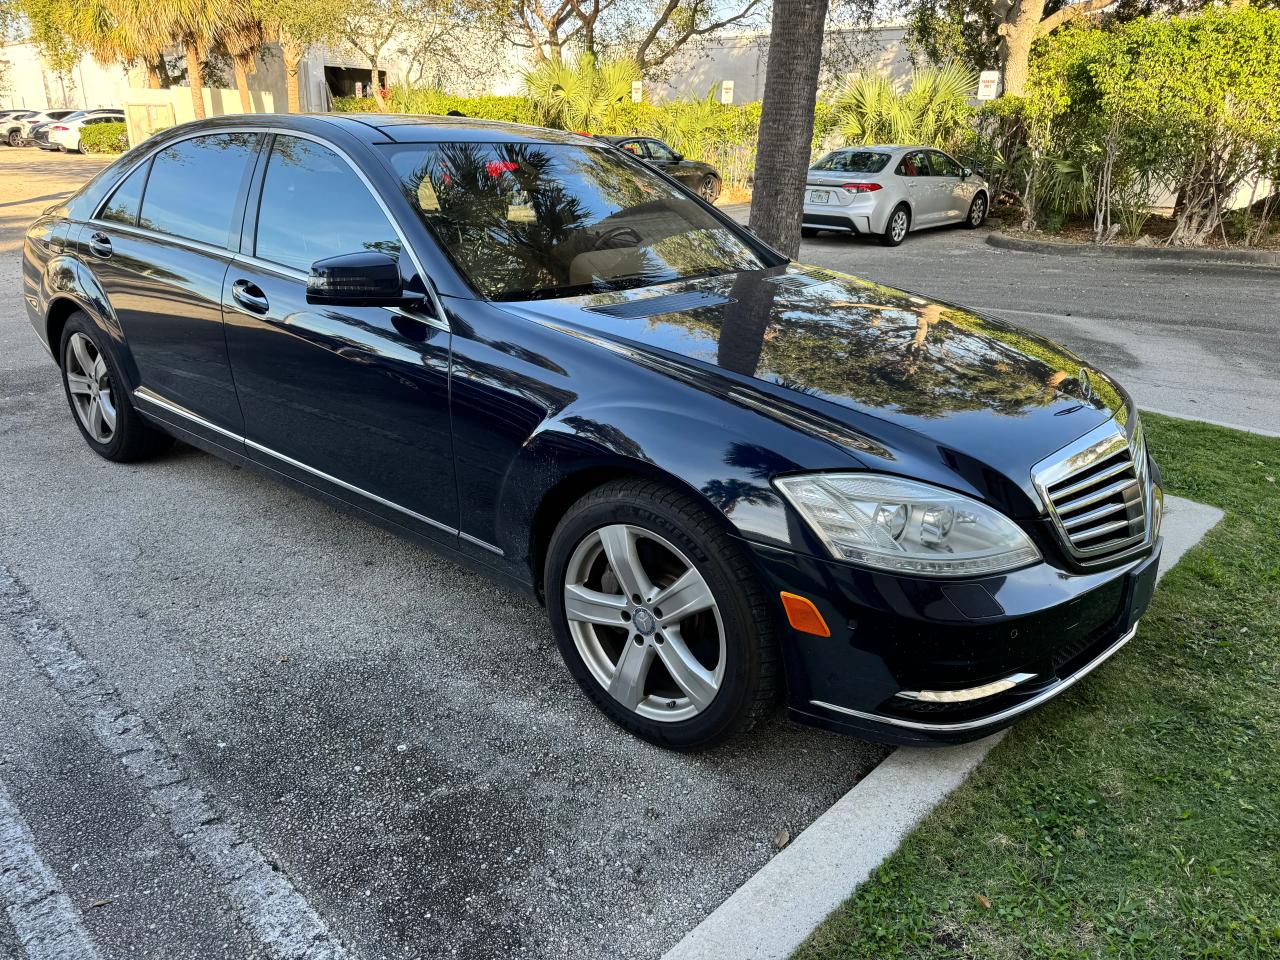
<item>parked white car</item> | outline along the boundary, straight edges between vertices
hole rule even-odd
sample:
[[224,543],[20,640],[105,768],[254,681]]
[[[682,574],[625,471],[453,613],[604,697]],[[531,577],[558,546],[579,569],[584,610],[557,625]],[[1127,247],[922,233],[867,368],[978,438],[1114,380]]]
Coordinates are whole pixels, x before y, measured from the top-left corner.
[[878,236],[888,246],[900,245],[909,231],[951,223],[962,223],[971,228],[983,224],[990,206],[990,187],[983,178],[940,150],[924,146],[877,145],[838,149],[822,157],[808,170],[803,211],[803,232],[808,237],[825,230]]
[[31,135],[32,128],[40,124],[62,119],[77,111],[67,109],[56,109],[26,112],[20,116],[16,116],[5,122],[0,131],[5,142],[14,147],[22,145]]
[[98,110],[87,111],[80,115],[72,115],[48,126],[48,141],[50,149],[59,149],[65,152],[78,152],[81,148],[81,132],[85,126],[114,122],[123,122],[125,118],[123,110],[107,108]]

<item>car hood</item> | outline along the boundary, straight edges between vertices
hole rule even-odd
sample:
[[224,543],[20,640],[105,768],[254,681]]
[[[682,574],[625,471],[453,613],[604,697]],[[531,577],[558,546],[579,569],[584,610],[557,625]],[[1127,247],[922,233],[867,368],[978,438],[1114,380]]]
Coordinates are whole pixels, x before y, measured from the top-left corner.
[[[795,410],[804,409],[803,423],[837,424],[892,450],[896,443],[925,441],[1016,474],[1115,416],[1127,403],[1122,389],[1067,349],[1016,327],[952,305],[821,268],[794,265],[564,299],[503,304],[511,310],[589,338],[625,347],[632,356],[671,371],[683,371],[702,388],[718,390],[773,416],[796,424]],[[828,439],[842,435],[817,428]]]

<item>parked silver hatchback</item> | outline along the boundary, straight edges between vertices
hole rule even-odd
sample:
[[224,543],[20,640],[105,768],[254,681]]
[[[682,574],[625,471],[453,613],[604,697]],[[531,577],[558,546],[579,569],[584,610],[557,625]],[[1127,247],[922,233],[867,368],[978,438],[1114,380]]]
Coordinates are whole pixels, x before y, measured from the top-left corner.
[[885,245],[896,246],[913,230],[957,222],[974,229],[985,221],[990,204],[990,187],[981,176],[938,149],[919,146],[879,145],[844,148],[826,154],[808,170],[803,211],[804,234],[809,237],[823,230],[878,236]]

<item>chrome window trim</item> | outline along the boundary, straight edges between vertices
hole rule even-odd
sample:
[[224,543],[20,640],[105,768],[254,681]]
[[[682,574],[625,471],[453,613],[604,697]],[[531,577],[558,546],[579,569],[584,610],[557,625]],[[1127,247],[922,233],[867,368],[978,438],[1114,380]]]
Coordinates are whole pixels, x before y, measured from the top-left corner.
[[[238,125],[193,131],[158,144],[130,165],[87,220],[87,224],[106,229],[122,229],[130,231],[141,238],[174,242],[200,252],[223,256],[229,259],[246,256],[249,262],[280,272],[296,269],[256,258],[256,253],[247,253],[142,228],[100,219],[99,215],[123,181],[141,165],[172,146],[198,137],[234,133],[254,133],[264,135],[291,136],[312,141],[333,151],[352,169],[373,197],[390,224],[423,284],[436,314],[434,318],[406,313],[402,315],[447,330],[451,329],[434,285],[389,207],[368,178],[345,150],[321,136],[284,127],[259,125]],[[270,161],[270,152],[266,153],[266,162]],[[258,198],[260,204],[261,194],[260,188]],[[265,183],[265,168],[262,179]]]
[[225,429],[192,412],[162,397],[150,389],[140,386],[133,391],[134,397],[188,420],[206,429],[233,440],[328,482],[413,518],[442,531],[458,537],[499,556],[505,555],[501,548],[396,503],[317,469],[246,437]]
[[862,711],[812,699],[810,705],[865,720],[920,731],[943,733],[972,731],[995,725],[1029,711],[1064,692],[1101,665],[1131,640],[1139,629],[1137,623],[1093,660],[1066,679],[1023,702],[986,717],[968,721],[944,723],[934,723],[911,720]]

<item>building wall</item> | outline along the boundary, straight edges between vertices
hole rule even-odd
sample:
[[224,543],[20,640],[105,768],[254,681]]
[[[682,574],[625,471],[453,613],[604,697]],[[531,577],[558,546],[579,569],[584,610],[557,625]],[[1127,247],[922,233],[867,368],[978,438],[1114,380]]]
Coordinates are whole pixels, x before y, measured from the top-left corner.
[[82,109],[92,107],[121,106],[123,93],[130,87],[128,71],[118,65],[103,67],[87,55],[63,75],[47,67],[34,44],[23,42],[0,45],[0,63],[4,63],[3,77],[0,81],[0,108],[63,109]]

